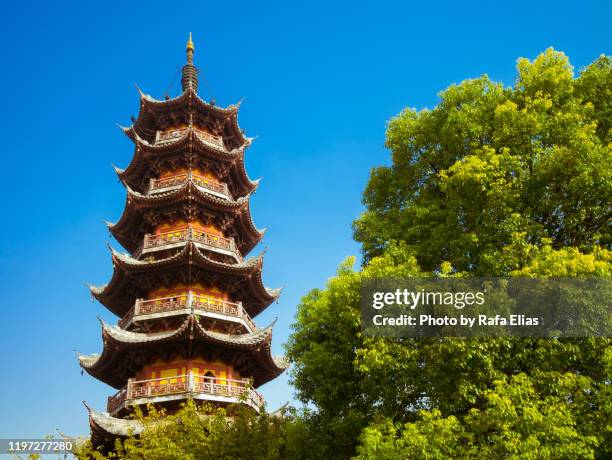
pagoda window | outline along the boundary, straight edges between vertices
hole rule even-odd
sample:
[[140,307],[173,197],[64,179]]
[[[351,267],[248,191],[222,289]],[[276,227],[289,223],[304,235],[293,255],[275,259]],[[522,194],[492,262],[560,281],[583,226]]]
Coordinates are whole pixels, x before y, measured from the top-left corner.
[[207,383],[215,383],[215,378],[216,380],[215,374],[211,371],[207,371],[204,375],[204,381]]

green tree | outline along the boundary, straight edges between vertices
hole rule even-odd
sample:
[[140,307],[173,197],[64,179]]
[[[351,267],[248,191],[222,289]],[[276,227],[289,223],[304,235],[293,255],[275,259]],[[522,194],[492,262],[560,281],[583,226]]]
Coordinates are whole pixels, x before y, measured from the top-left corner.
[[550,244],[554,248],[573,247],[590,253],[596,246],[609,247],[612,242],[612,229],[609,224],[612,181],[610,134],[612,97],[612,60],[602,56],[574,79],[567,56],[549,49],[532,62],[520,58],[515,87],[506,88],[485,76],[450,87],[440,94],[441,102],[432,110],[405,110],[389,123],[386,143],[392,153],[392,166],[374,168],[363,198],[366,210],[354,224],[356,239],[362,243],[365,262],[382,253],[390,241],[404,241],[413,249],[422,268],[433,271],[448,261],[456,270],[479,274],[505,274],[519,268],[529,260],[498,257],[507,246],[523,244],[541,247]]
[[360,271],[351,269],[352,261],[345,262],[323,290],[314,290],[299,304],[294,330],[287,347],[298,397],[313,408],[304,425],[317,451],[300,450],[304,458],[356,458],[371,459],[439,458],[605,458],[612,455],[612,342],[606,338],[564,339],[475,338],[397,339],[364,337],[360,332],[359,287],[365,277],[504,275],[538,277],[563,276],[612,276],[611,234],[609,225],[612,182],[610,147],[610,58],[601,57],[574,79],[567,57],[549,49],[532,62],[520,59],[515,87],[507,89],[485,77],[461,83],[442,92],[440,105],[429,111],[406,110],[388,124],[387,144],[392,154],[392,166],[374,169],[364,196],[365,212],[355,223],[355,237],[363,244],[364,264]]
[[260,460],[296,457],[291,446],[300,444],[291,441],[294,437],[293,417],[275,417],[264,412],[257,414],[249,408],[242,406],[231,407],[231,414],[223,409],[214,409],[209,406],[199,406],[190,400],[178,413],[168,415],[150,406],[145,416],[139,410],[133,415],[143,423],[145,428],[140,436],[130,436],[122,440],[117,440],[113,451],[107,452],[93,449],[90,443],[83,445],[75,455],[79,458],[91,458],[99,460],[114,459],[180,460],[217,458],[222,459],[237,459],[250,458]]
[[[288,344],[289,355],[294,362],[293,380],[301,400],[317,408],[306,427],[319,450],[315,453],[300,449],[305,458],[350,458],[360,437],[359,458],[440,458],[457,457],[490,458],[531,455],[535,458],[587,458],[612,452],[612,403],[610,384],[612,380],[612,341],[603,338],[563,339],[474,338],[470,340],[452,339],[397,339],[364,337],[360,330],[360,282],[366,277],[423,276],[406,245],[390,245],[384,256],[374,258],[360,271],[350,270],[350,261],[342,265],[336,277],[331,279],[325,289],[311,292],[300,304],[293,333]],[[581,254],[574,250],[557,250],[547,247],[516,276],[547,276],[551,271],[569,276],[611,276],[612,252],[600,249],[596,254]]]

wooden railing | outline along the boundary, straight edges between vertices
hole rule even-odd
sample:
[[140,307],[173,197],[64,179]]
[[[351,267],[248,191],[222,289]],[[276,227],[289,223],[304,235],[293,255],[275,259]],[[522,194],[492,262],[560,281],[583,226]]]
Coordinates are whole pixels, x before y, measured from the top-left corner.
[[154,192],[158,190],[179,186],[184,184],[190,179],[195,185],[224,195],[229,197],[228,185],[188,172],[184,173],[157,179],[151,178],[149,184],[148,192]]
[[179,128],[166,131],[158,131],[156,138],[156,143],[163,143],[177,139],[183,136],[188,129],[187,126],[183,128]]
[[242,257],[236,246],[235,242],[233,238],[227,238],[199,230],[190,227],[186,229],[166,232],[158,234],[145,234],[141,248],[138,252],[143,252],[150,249],[159,248],[170,245],[191,241],[205,245],[213,248],[226,250],[232,252],[237,256],[240,261]]
[[147,300],[137,299],[134,305],[130,310],[118,323],[120,327],[125,328],[135,317],[153,314],[183,310],[188,310],[192,313],[197,311],[212,312],[242,319],[252,331],[256,331],[256,326],[249,315],[244,309],[241,302],[235,303],[222,300],[194,293],[190,291],[179,295]]
[[[166,131],[157,131],[156,143],[161,144],[177,139],[183,136],[188,129],[187,127],[183,127]],[[224,144],[223,140],[221,136],[217,136],[200,129],[192,128],[198,137],[207,142],[209,142],[218,146],[224,148]]]
[[161,189],[173,187],[182,185],[187,182],[188,178],[188,173],[183,173],[185,174],[180,174],[157,179],[151,177],[149,184],[149,192]]
[[228,189],[227,184],[223,184],[210,179],[195,175],[192,175],[191,180],[198,186],[229,196],[229,192]]
[[129,379],[127,385],[114,395],[108,398],[107,405],[107,411],[112,414],[131,400],[184,393],[196,393],[208,395],[235,398],[237,403],[242,397],[246,403],[258,410],[264,405],[264,398],[252,388],[249,380],[234,380],[198,375],[191,372],[183,375],[145,380]]
[[212,143],[220,147],[225,148],[225,147],[222,136],[217,136],[200,129],[194,128],[196,135],[205,141]]
[[108,397],[107,404],[107,412],[112,413],[122,406],[123,402],[126,400],[126,396],[127,392],[126,387],[121,388],[115,395]]

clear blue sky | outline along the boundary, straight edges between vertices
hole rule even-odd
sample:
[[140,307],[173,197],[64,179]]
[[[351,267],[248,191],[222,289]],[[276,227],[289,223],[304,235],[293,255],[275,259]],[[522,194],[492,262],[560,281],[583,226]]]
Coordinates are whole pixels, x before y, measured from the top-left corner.
[[[3,5],[2,37],[2,156],[4,193],[0,247],[0,287],[3,318],[0,345],[3,367],[0,394],[0,436],[40,437],[58,428],[75,436],[89,433],[83,400],[104,411],[107,396],[115,391],[80,371],[73,350],[84,353],[99,352],[102,345],[97,314],[109,322],[116,320],[103,306],[91,302],[84,283],[102,284],[110,280],[111,264],[106,244],[111,240],[102,221],[119,219],[125,195],[110,165],[127,166],[133,152],[131,143],[114,124],[128,125],[139,109],[135,83],[155,98],[178,91],[177,68],[184,63],[184,46],[189,30],[194,33],[197,63],[205,80],[201,93],[225,106],[244,97],[239,122],[249,135],[259,137],[247,154],[247,168],[252,178],[264,178],[251,206],[257,226],[270,227],[263,244],[269,247],[263,272],[268,286],[286,286],[282,300],[256,319],[261,326],[278,316],[273,351],[281,353],[300,297],[312,288],[322,286],[346,256],[360,252],[352,237],[351,222],[361,211],[360,196],[372,166],[389,162],[384,145],[385,122],[405,107],[434,107],[437,92],[454,82],[487,73],[494,79],[512,85],[517,57],[534,57],[550,45],[567,53],[577,69],[610,50],[609,1],[435,2],[311,2],[300,8],[289,3],[235,2],[73,2],[11,2]],[[272,410],[293,397],[286,375],[261,388]]]

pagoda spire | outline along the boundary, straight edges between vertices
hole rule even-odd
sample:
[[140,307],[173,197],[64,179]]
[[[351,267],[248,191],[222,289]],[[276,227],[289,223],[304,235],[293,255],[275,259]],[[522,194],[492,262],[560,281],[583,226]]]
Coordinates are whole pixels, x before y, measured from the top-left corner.
[[186,53],[187,63],[183,66],[182,71],[182,86],[183,92],[187,91],[191,88],[195,93],[198,88],[198,71],[193,62],[193,57],[195,50],[195,46],[192,40],[192,35],[190,31],[189,38],[186,45]]

